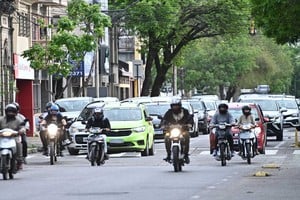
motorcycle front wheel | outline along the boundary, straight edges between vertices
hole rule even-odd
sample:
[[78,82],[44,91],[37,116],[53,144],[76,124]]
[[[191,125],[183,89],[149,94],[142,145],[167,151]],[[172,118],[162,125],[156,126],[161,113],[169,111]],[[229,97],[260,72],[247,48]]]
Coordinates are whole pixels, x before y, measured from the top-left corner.
[[1,164],[3,179],[6,180],[8,179],[8,160],[7,162],[8,158],[8,155],[2,155],[1,158]]
[[56,158],[55,151],[55,142],[54,141],[50,141],[49,146],[49,153],[50,161],[50,165],[53,165],[56,159],[55,156]]
[[246,143],[246,151],[247,163],[250,164],[251,164],[251,144],[250,143]]
[[226,145],[223,143],[221,143],[219,149],[220,147],[220,154],[221,166],[226,166],[226,157],[225,153],[226,149]]
[[96,160],[97,166],[99,166],[104,163],[104,149],[103,145],[99,145],[98,148],[99,149],[97,155],[97,162]]
[[96,146],[92,146],[89,154],[89,158],[90,160],[91,166],[95,166],[95,161],[96,151],[96,149],[97,151]]
[[173,157],[173,161],[174,171],[176,172],[181,171],[181,166],[179,156],[179,148],[178,146],[174,146],[172,149]]

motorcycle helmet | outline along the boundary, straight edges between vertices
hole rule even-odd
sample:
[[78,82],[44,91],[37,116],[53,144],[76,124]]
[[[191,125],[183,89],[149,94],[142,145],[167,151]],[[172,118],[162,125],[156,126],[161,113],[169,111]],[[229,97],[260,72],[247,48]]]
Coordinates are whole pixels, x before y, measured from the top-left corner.
[[246,105],[242,107],[242,110],[243,114],[247,116],[251,114],[251,108],[247,105]]
[[228,105],[224,103],[221,103],[221,105],[220,103],[218,107],[219,113],[224,114],[226,114],[228,110]]
[[51,104],[53,105],[50,107],[50,114],[56,115],[59,111],[59,107],[55,104]]
[[182,105],[181,100],[182,99],[175,98],[173,99],[172,100],[172,101],[170,105],[173,112],[176,114],[180,113]]
[[7,117],[8,118],[14,118],[17,114],[18,110],[17,112],[17,108],[14,104],[10,103],[12,104],[8,104],[5,108],[5,114]]
[[45,110],[49,112],[51,107],[54,103],[51,101],[47,103],[45,109],[47,109]]
[[20,108],[19,104],[17,102],[13,102],[13,103],[16,107],[18,112],[19,112]]
[[104,115],[103,113],[103,109],[101,108],[95,108],[94,111],[93,116],[94,114],[95,119],[103,119]]

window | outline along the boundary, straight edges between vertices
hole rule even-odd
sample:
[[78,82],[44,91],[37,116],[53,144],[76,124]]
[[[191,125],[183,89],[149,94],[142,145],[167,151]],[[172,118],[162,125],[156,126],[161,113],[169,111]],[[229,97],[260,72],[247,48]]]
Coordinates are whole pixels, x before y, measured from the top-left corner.
[[27,14],[20,14],[19,17],[19,36],[24,37],[29,37],[30,35],[30,24],[29,15]]

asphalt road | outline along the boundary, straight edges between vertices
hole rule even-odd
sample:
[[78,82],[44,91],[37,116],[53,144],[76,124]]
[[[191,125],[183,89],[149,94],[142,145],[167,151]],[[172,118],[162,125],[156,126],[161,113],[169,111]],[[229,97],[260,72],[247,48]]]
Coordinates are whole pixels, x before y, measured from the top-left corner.
[[102,167],[92,167],[86,159],[84,153],[77,156],[70,156],[66,153],[65,157],[59,158],[57,164],[49,166],[49,158],[37,153],[30,154],[27,160],[28,163],[20,173],[16,174],[14,180],[0,180],[0,199],[7,200],[41,200],[59,199],[70,200],[96,199],[115,200],[136,200],[140,199],[147,200],[160,199],[165,200],[200,199],[209,200],[228,199],[232,200],[265,199],[281,200],[285,199],[294,200],[299,199],[300,178],[300,148],[291,146],[295,141],[293,129],[284,133],[284,141],[280,142],[269,138],[266,154],[257,156],[253,160],[252,164],[248,165],[244,160],[236,156],[224,167],[209,155],[208,140],[208,135],[202,135],[191,139],[191,163],[183,167],[183,172],[175,173],[172,166],[161,159],[165,156],[164,145],[161,141],[155,144],[156,150],[155,156],[142,157],[137,153],[130,153],[112,154],[110,158]]

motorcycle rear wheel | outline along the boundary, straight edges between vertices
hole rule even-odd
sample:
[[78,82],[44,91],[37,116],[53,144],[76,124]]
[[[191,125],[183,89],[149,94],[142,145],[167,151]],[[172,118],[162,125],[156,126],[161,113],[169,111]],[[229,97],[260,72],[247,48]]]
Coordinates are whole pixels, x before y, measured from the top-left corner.
[[95,146],[92,146],[90,152],[89,157],[91,165],[91,166],[95,166],[95,162],[96,150],[97,150]]

